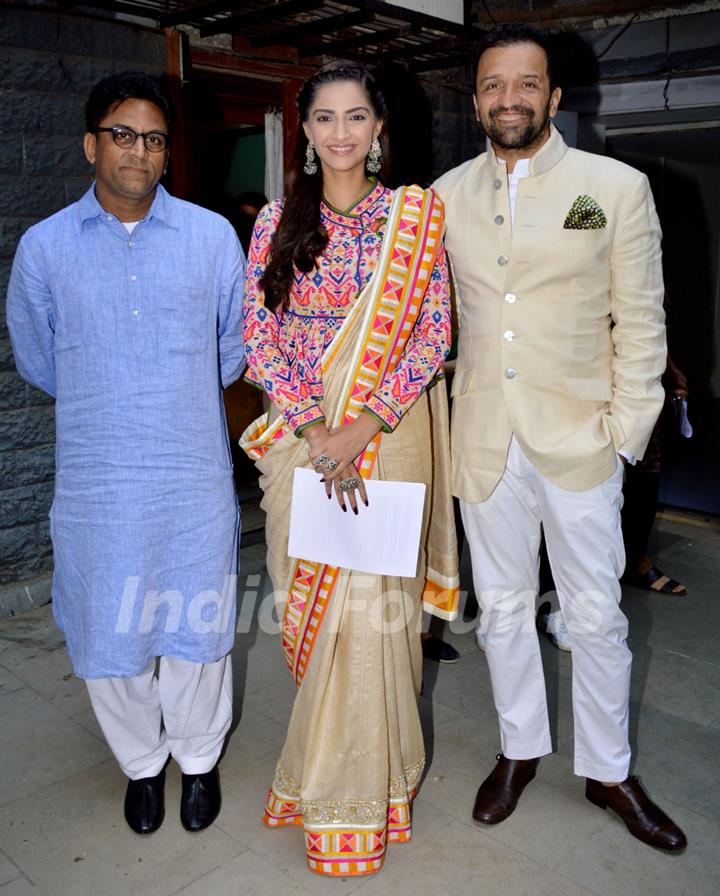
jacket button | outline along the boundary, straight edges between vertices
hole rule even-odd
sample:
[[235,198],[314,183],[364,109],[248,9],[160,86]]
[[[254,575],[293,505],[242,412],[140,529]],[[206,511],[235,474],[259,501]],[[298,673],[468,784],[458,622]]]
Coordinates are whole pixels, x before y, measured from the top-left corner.
[[502,182],[500,179],[496,179],[493,184],[494,189],[499,190],[502,186]]
[[494,223],[497,225],[501,225],[505,222],[503,221],[505,220],[503,215],[497,215],[494,219]]
[[516,369],[510,367],[505,370],[505,377],[509,379],[511,379],[515,377],[517,373]]
[[502,255],[498,257],[497,262],[500,266],[505,266],[507,265],[509,260],[506,256]]
[[505,302],[509,304],[513,304],[516,302],[517,298],[516,294],[511,293],[507,293],[504,297]]
[[511,330],[506,330],[503,334],[504,341],[511,342],[515,339],[515,333]]

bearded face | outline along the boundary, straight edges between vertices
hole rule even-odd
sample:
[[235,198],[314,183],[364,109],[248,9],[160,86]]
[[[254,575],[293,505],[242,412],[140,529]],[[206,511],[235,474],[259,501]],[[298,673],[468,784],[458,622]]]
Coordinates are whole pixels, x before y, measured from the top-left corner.
[[548,138],[550,118],[556,113],[560,98],[559,88],[551,91],[547,68],[547,58],[543,49],[534,43],[522,43],[503,47],[494,47],[484,52],[479,62],[474,102],[478,118],[495,149],[510,151],[534,151]]
[[483,122],[483,126],[492,143],[504,149],[526,149],[533,146],[547,130],[550,117],[550,99],[537,117],[534,109],[529,106],[519,104],[509,107],[499,106],[490,110],[488,123]]

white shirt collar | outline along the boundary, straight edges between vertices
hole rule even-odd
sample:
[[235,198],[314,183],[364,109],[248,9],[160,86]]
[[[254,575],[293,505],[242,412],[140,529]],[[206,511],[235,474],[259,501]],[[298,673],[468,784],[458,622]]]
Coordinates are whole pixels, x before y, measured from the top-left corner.
[[530,176],[530,158],[516,160],[513,171],[508,174],[509,179],[517,181],[518,180]]

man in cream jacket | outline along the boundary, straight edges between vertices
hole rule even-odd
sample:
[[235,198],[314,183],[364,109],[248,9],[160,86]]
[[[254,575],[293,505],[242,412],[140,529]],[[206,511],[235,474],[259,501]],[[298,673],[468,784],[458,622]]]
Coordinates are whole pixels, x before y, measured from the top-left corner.
[[586,778],[586,796],[594,805],[615,809],[634,836],[656,847],[675,851],[687,845],[683,833],[649,798],[629,771],[628,712],[631,658],[619,583],[625,562],[620,523],[624,464],[641,458],[664,400],[660,380],[666,357],[659,225],[646,176],[614,160],[569,149],[552,123],[562,92],[553,84],[550,55],[543,35],[526,26],[501,26],[486,36],[480,49],[474,96],[476,114],[488,137],[488,151],[447,173],[434,186],[446,205],[446,244],[456,279],[460,338],[455,378],[452,438],[454,491],[460,500],[482,615],[487,657],[500,725],[502,752],[494,769],[478,790],[473,816],[478,823],[495,824],[510,816],[542,757],[552,751],[542,665],[534,620],[538,581],[538,553],[542,526],[563,613],[572,637],[575,773]]

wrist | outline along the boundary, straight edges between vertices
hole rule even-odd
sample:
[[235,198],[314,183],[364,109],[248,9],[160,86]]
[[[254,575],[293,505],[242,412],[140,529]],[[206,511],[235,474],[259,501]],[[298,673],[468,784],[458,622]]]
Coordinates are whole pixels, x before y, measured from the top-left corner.
[[303,437],[305,438],[311,448],[314,447],[328,435],[327,427],[324,423],[319,422],[307,426],[302,432]]
[[363,408],[363,410],[356,420],[360,421],[363,428],[363,432],[368,435],[368,442],[382,429],[382,425],[376,416]]

